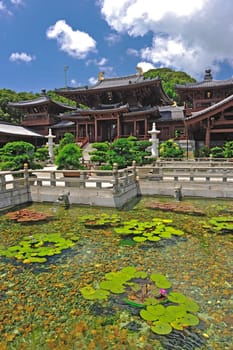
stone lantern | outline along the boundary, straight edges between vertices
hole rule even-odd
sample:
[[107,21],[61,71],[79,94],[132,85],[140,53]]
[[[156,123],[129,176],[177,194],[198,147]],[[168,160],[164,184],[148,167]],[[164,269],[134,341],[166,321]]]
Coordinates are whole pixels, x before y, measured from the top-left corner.
[[147,132],[151,135],[151,138],[149,140],[151,143],[152,141],[151,152],[152,157],[154,157],[158,158],[159,154],[159,147],[158,149],[159,144],[159,140],[157,136],[160,132],[160,131],[156,129],[156,125],[157,124],[153,123],[152,128],[153,129]]
[[49,128],[49,133],[46,137],[48,138],[48,149],[50,162],[52,163],[54,162],[54,158],[53,143],[53,139],[57,136],[53,135],[52,134],[51,128]]

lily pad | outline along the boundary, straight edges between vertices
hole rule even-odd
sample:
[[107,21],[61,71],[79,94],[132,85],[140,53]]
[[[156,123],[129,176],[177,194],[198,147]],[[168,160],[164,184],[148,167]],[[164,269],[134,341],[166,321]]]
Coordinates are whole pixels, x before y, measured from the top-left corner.
[[163,322],[159,321],[155,321],[157,322],[154,322],[152,327],[151,328],[152,331],[157,334],[162,335],[166,335],[171,333],[172,332],[172,328],[170,324],[168,323]]

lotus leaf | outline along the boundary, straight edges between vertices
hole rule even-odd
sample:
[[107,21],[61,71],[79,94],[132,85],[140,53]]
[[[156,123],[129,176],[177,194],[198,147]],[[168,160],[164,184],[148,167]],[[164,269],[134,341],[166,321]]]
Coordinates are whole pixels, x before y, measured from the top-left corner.
[[82,222],[84,222],[85,226],[90,227],[98,228],[109,227],[114,227],[119,225],[121,220],[119,216],[117,214],[113,214],[101,213],[100,215],[94,216],[95,215],[89,216],[84,216],[79,220]]
[[160,300],[152,297],[149,297],[144,300],[145,305],[155,305],[160,303]]
[[152,327],[151,328],[152,331],[157,334],[162,335],[166,335],[172,332],[172,328],[170,324],[159,321],[155,322],[154,322]]
[[180,235],[184,234],[183,231],[175,229],[171,226],[167,226],[167,222],[168,223],[172,222],[172,220],[166,220],[158,218],[154,218],[151,222],[140,222],[135,219],[129,221],[123,222],[124,227],[115,228],[115,233],[122,235],[134,235],[133,240],[139,243],[144,242],[147,240],[156,242],[163,238],[171,238],[172,234],[176,235]]
[[167,296],[168,300],[169,300],[175,303],[185,303],[187,299],[186,296],[183,295],[183,294],[175,292],[172,292]]
[[116,280],[112,280],[110,281],[102,281],[100,284],[100,288],[110,291],[115,294],[120,294],[125,292],[125,287],[121,283]]
[[186,308],[187,311],[193,312],[197,312],[199,309],[199,305],[197,303],[190,299],[186,298],[186,301],[181,304]]
[[186,313],[185,315],[179,318],[178,317],[178,322],[183,323],[184,326],[195,326],[199,324],[199,320],[198,317],[190,313]]
[[166,289],[171,287],[172,284],[171,283],[164,275],[160,274],[153,273],[152,275],[151,273],[150,279],[155,282],[155,283],[158,288],[162,288]]
[[91,300],[100,299],[107,299],[109,295],[109,292],[105,290],[97,289],[97,290],[91,287],[91,286],[87,286],[80,289],[81,293],[85,299]]
[[146,237],[140,236],[138,237],[134,237],[133,239],[134,241],[139,243],[142,242],[146,241],[148,239]]
[[[24,237],[18,244],[18,245],[10,247],[7,249],[0,250],[0,255],[8,257],[14,257],[19,260],[23,260],[24,263],[39,262],[46,262],[46,256],[51,256],[56,254],[60,254],[62,250],[67,249],[71,247],[75,244],[72,239],[66,239],[62,237],[59,233],[51,233],[49,234],[35,234],[29,237],[28,236]],[[78,237],[75,237],[75,241],[77,241]]]

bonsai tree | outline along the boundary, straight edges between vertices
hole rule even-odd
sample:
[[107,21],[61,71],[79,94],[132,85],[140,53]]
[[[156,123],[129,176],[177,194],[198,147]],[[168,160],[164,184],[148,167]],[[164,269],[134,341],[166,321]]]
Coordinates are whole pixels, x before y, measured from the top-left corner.
[[79,146],[74,143],[72,143],[65,145],[58,153],[58,154],[55,159],[55,164],[57,165],[57,169],[59,170],[63,169],[70,170],[84,169],[85,168],[82,163],[81,161],[82,155],[82,150]]
[[182,149],[181,148],[178,143],[174,142],[174,140],[169,140],[162,142],[159,146],[159,153],[162,158],[183,158],[184,154],[184,150]]
[[0,150],[0,169],[3,170],[13,170],[11,171],[23,169],[24,165],[24,163],[28,163],[30,168],[33,169],[38,169],[42,167],[40,163],[36,163],[37,158],[36,160],[35,146],[30,143],[23,141],[12,141],[14,142],[9,142],[4,145]]

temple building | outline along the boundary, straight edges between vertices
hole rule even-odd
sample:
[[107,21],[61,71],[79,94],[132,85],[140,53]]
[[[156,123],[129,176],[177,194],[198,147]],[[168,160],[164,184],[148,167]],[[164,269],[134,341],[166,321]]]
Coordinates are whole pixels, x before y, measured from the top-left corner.
[[42,90],[42,96],[33,100],[9,103],[10,107],[20,110],[24,113],[21,125],[29,128],[34,132],[43,135],[47,135],[50,128],[56,137],[55,142],[58,143],[65,133],[69,132],[74,134],[77,142],[81,144],[88,142],[112,141],[113,139],[132,135],[140,139],[149,139],[149,132],[152,128],[153,123],[156,123],[156,128],[160,131],[158,140],[162,141],[179,136],[178,139],[192,143],[192,150],[205,146],[209,148],[216,145],[222,145],[225,141],[233,140],[233,79],[219,81],[213,79],[210,68],[205,71],[204,81],[184,84],[175,86],[180,102],[179,107],[166,95],[160,78],[145,78],[141,69],[138,69],[137,73],[129,76],[110,78],[105,78],[103,72],[99,73],[98,81],[95,85],[76,88],[68,87],[54,90],[57,94],[76,102],[76,108],[56,102],[47,96],[45,90]]
[[[97,85],[91,86],[87,86],[80,88],[73,88],[57,89],[56,93],[77,102],[77,108],[76,112],[66,113],[60,118],[64,121],[69,121],[74,123],[75,128],[74,132],[76,136],[76,141],[86,140],[89,142],[110,141],[116,138],[125,137],[133,135],[140,139],[149,139],[148,131],[152,128],[153,122],[156,122],[160,130],[160,138],[164,140],[174,135],[176,129],[184,131],[183,118],[184,120],[183,109],[173,106],[173,102],[164,92],[160,78],[149,79],[145,79],[141,70],[139,68],[137,74],[123,77],[113,78],[105,78],[103,72],[99,73]],[[63,124],[59,124],[53,127],[54,133]],[[83,105],[88,108],[79,108]]]
[[187,138],[195,141],[197,148],[204,146],[208,148],[218,145],[222,146],[224,142],[233,140],[233,79],[225,80],[213,80],[210,68],[205,71],[204,81],[194,83],[189,83],[182,85],[176,85],[176,91],[185,106],[185,134]]
[[56,102],[46,95],[46,91],[42,89],[41,96],[35,99],[17,102],[9,102],[9,107],[21,111],[23,115],[21,122],[21,126],[28,128],[32,131],[39,134],[44,135],[44,136],[48,134],[49,129],[55,123],[60,121],[59,116],[60,113],[64,113],[66,111],[71,111],[76,109],[76,108],[60,103]]

